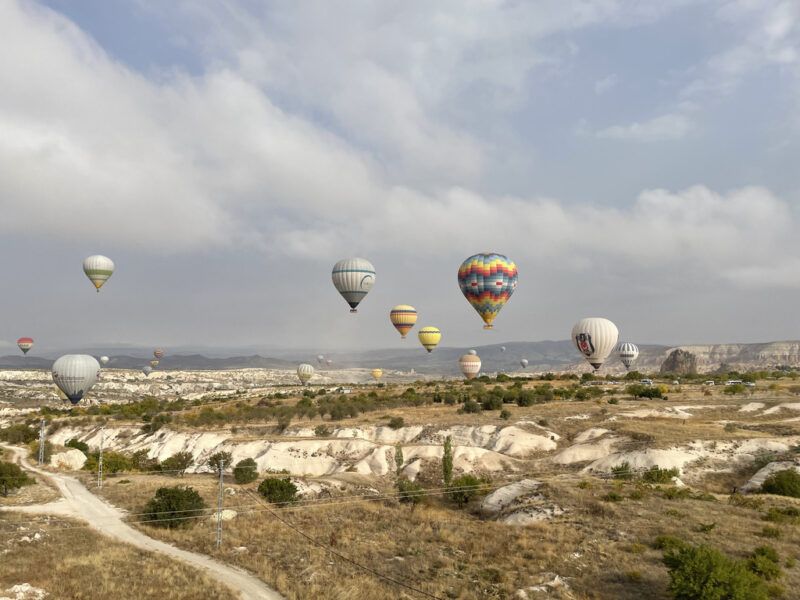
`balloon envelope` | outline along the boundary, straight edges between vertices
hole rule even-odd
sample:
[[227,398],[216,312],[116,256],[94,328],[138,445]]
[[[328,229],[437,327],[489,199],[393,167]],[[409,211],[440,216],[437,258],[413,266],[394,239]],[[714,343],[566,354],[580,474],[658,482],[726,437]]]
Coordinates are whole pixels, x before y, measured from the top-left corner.
[[153,355],[155,359],[159,360],[164,357],[165,352],[162,348],[158,348],[154,350]]
[[332,359],[326,359],[325,364],[326,362],[326,366],[331,366],[333,363]]
[[468,354],[473,355],[477,355],[477,351],[474,349],[470,349],[468,352]]
[[297,374],[300,381],[304,386],[313,376],[315,371],[313,365],[302,363],[297,368]]
[[595,370],[599,369],[617,345],[618,335],[618,330],[615,324],[608,319],[595,317],[581,319],[574,325],[571,337],[577,349],[592,366]]
[[501,346],[500,349],[501,352],[505,352],[506,351],[506,347],[505,346]]
[[324,360],[324,355],[320,354],[317,356],[317,360],[319,364],[323,364],[325,359]]
[[159,364],[159,360],[154,359],[149,362],[150,368],[151,366],[154,370]]
[[527,359],[521,359],[520,361],[520,365],[524,368],[525,368],[528,366],[529,362]]
[[351,312],[357,312],[357,307],[374,285],[376,275],[374,267],[368,260],[356,257],[340,260],[334,266],[332,272],[332,280],[335,287],[351,307]]
[[152,373],[153,369],[151,366],[147,365],[141,369],[143,374],[147,377],[148,375]]
[[94,285],[99,293],[100,288],[101,288],[114,272],[115,266],[113,262],[110,258],[100,255],[92,255],[83,260],[83,269],[86,275]]
[[20,350],[25,354],[32,348],[34,344],[34,340],[29,337],[22,337],[17,340],[17,344]]
[[389,317],[390,317],[390,321],[400,334],[402,339],[406,338],[407,334],[413,327],[416,322],[418,317],[416,309],[412,306],[408,305],[397,305],[391,309]]
[[481,360],[476,354],[465,354],[459,358],[459,365],[464,376],[468,379],[474,379],[479,374],[481,367]]
[[635,344],[628,342],[622,342],[618,348],[618,356],[625,367],[629,370],[638,357],[639,353],[639,349]]
[[106,365],[109,361],[109,357],[107,356],[101,356],[99,360],[99,361],[103,366]]
[[440,330],[436,327],[423,327],[418,333],[418,337],[423,347],[430,353],[439,343],[442,337]]
[[377,381],[381,379],[383,374],[383,373],[382,369],[378,368],[374,369],[372,369],[371,374],[373,378]]
[[505,256],[494,253],[480,253],[467,258],[461,265],[458,271],[458,281],[461,291],[469,302],[485,322],[484,329],[490,329],[494,320],[513,293],[517,285],[518,273],[516,265]]
[[91,388],[95,383],[100,373],[100,365],[94,357],[87,355],[79,355],[71,354],[59,357],[52,366],[52,376],[55,383],[72,404],[77,404]]

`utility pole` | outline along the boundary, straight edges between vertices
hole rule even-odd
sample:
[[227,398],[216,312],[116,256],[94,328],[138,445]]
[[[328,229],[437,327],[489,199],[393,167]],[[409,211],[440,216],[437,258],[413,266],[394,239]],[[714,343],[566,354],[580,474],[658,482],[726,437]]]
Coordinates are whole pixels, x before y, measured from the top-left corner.
[[46,421],[42,418],[40,426],[39,446],[38,453],[38,462],[39,466],[44,464],[45,451],[45,438],[46,434],[45,427]]
[[219,485],[218,508],[217,519],[216,542],[217,549],[221,546],[222,536],[222,512],[224,493],[224,485],[223,481],[224,467],[224,459],[219,460]]
[[99,456],[98,463],[98,487],[102,489],[103,464],[103,451],[104,433],[104,429],[105,428],[101,427],[100,432]]

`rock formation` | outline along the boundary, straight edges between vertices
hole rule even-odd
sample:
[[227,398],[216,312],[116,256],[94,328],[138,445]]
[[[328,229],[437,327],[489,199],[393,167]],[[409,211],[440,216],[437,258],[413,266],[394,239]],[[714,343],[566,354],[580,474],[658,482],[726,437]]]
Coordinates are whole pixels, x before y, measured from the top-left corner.
[[663,362],[660,368],[660,373],[665,374],[667,373],[681,375],[693,374],[697,373],[697,357],[692,353],[679,348],[671,352]]

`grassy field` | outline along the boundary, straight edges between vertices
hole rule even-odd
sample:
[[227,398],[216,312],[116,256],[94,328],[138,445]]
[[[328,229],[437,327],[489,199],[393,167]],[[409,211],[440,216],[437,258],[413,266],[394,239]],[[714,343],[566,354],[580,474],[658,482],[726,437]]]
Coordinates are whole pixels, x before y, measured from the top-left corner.
[[163,599],[192,600],[199,598],[234,600],[233,593],[207,577],[201,572],[165,557],[139,551],[129,546],[114,542],[81,526],[80,522],[50,517],[25,515],[1,512],[0,517],[0,595],[11,586],[26,583],[46,591],[49,598],[64,600],[93,600],[104,598],[119,600]]

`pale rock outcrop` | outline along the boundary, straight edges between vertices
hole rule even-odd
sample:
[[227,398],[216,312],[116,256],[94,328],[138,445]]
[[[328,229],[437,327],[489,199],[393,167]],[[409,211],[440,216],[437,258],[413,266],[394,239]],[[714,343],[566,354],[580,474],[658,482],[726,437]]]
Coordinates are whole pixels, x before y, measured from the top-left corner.
[[753,475],[748,482],[739,488],[739,491],[747,493],[759,491],[765,480],[774,473],[779,471],[791,469],[800,472],[800,466],[794,462],[790,461],[781,461],[769,463]]
[[73,471],[80,470],[85,465],[87,458],[83,452],[77,449],[72,448],[62,452],[52,454],[50,458],[50,465],[56,468]]

